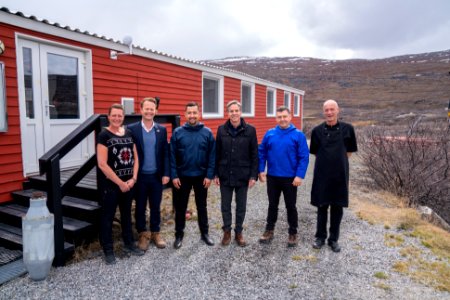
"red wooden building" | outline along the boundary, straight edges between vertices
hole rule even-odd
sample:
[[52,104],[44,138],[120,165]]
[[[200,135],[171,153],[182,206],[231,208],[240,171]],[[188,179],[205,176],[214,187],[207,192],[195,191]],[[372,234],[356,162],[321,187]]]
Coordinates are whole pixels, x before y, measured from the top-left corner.
[[[258,137],[260,142],[266,130],[275,125],[275,107],[286,103],[294,113],[293,122],[298,128],[302,128],[302,112],[304,91],[268,81],[246,74],[176,57],[138,46],[129,46],[117,41],[20,13],[0,8],[0,40],[6,47],[0,57],[1,77],[0,102],[0,203],[11,199],[10,192],[21,189],[25,178],[38,172],[38,160],[43,154],[94,113],[105,113],[112,103],[124,103],[128,111],[139,113],[139,101],[145,96],[158,96],[161,100],[159,114],[183,114],[185,102],[197,100],[202,110],[202,121],[215,132],[226,117],[225,104],[232,99],[242,100],[245,119],[257,128]],[[62,161],[62,168],[76,167],[94,153],[94,138],[82,143]],[[114,52],[127,53],[131,50],[133,54],[114,56]]]

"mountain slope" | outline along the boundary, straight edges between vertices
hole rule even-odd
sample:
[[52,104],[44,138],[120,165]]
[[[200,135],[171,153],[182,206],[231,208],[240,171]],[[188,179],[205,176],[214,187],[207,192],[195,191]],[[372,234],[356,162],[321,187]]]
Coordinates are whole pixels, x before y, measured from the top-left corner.
[[400,56],[382,59],[367,60],[363,59],[339,60],[330,60],[296,57],[279,57],[275,58],[261,57],[241,57],[204,61],[209,64],[241,71],[265,79],[305,90],[305,99],[304,116],[311,118],[321,118],[321,105],[325,99],[334,99],[338,101],[342,109],[342,117],[358,124],[393,124],[404,123],[420,115],[426,120],[446,120],[447,115],[446,108],[450,99],[450,50],[438,52]]

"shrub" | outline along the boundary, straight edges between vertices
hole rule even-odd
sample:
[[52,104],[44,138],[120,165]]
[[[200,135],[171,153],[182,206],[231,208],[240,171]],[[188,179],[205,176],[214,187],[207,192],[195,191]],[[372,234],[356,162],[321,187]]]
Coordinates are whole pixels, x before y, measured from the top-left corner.
[[431,207],[448,222],[450,221],[450,175],[450,130],[447,124],[423,124],[418,120],[404,128],[393,128],[373,126],[366,128],[359,133],[359,143],[363,165],[367,168],[369,175],[376,187],[389,191],[399,196],[407,198],[408,206],[426,205]]

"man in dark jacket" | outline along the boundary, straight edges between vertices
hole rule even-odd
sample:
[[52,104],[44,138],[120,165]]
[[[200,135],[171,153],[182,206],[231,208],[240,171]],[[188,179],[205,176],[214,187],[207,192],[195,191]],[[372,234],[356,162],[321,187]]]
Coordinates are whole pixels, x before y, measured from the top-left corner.
[[333,100],[327,100],[323,105],[323,113],[325,118],[325,122],[315,127],[312,132],[310,147],[310,153],[316,156],[313,181],[311,193],[311,204],[318,208],[317,215],[317,228],[313,248],[320,249],[324,244],[327,237],[327,221],[328,209],[330,206],[330,223],[328,240],[328,244],[334,252],[339,252],[341,249],[338,241],[341,221],[343,214],[343,207],[348,207],[349,167],[349,163],[348,159],[352,153],[357,151],[357,144],[354,130],[351,124],[338,121],[339,108],[337,102]]
[[297,192],[297,188],[301,185],[306,173],[309,162],[309,153],[305,135],[291,123],[292,117],[289,108],[281,105],[277,110],[276,115],[276,119],[278,126],[267,131],[259,148],[259,180],[265,181],[266,174],[264,173],[267,162],[267,190],[269,202],[268,212],[265,232],[260,239],[260,243],[269,243],[273,238],[275,225],[277,220],[278,208],[281,192],[283,193],[286,208],[289,227],[288,247],[293,247],[297,245],[297,241],[298,215],[296,206]]
[[[157,101],[153,98],[144,98],[140,104],[142,117],[141,121],[129,125],[128,128],[131,132],[137,148],[139,161],[139,168],[138,177],[136,185],[136,205],[135,209],[136,229],[139,235],[138,247],[144,251],[148,249],[150,241],[153,241],[158,248],[165,248],[166,244],[160,235],[160,224],[161,220],[160,207],[162,196],[163,185],[168,183],[170,179],[169,153],[167,139],[167,132],[165,127],[154,122],[153,119],[157,112]],[[147,230],[145,216],[147,204],[148,199],[150,210],[150,232]]]
[[215,184],[220,185],[221,197],[221,209],[223,221],[223,233],[222,245],[229,245],[231,241],[231,231],[232,219],[231,204],[234,191],[235,193],[236,208],[235,223],[235,240],[239,246],[244,247],[246,243],[242,233],[246,211],[247,193],[249,187],[253,187],[256,181],[258,174],[258,145],[256,131],[254,127],[246,123],[241,116],[241,103],[234,99],[227,104],[227,108],[229,119],[226,123],[218,128],[216,139],[216,164],[217,176],[215,179]]
[[199,108],[196,102],[191,102],[186,105],[185,114],[187,121],[183,126],[175,129],[172,135],[170,147],[171,169],[171,176],[174,187],[179,190],[179,196],[175,204],[175,235],[174,248],[178,249],[182,246],[185,224],[185,216],[191,189],[194,188],[198,217],[198,223],[201,234],[201,238],[207,245],[212,246],[214,243],[209,236],[208,231],[209,229],[207,211],[207,192],[215,173],[215,141],[211,130],[199,122]]

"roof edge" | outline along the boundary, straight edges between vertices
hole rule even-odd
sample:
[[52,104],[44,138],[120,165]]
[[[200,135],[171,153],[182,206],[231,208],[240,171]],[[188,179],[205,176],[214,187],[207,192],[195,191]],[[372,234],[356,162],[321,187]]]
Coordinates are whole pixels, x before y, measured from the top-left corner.
[[[32,15],[26,15],[19,11],[14,12],[5,7],[0,7],[0,15],[5,15],[1,19],[0,23],[4,23],[38,32],[65,38],[108,49],[124,52],[128,51],[128,46],[120,41],[93,33],[86,30],[83,31],[77,28],[72,28],[67,25],[62,25],[56,22],[52,22],[46,19],[40,19]],[[133,49],[133,55],[135,55],[199,70],[205,72],[215,73],[222,76],[230,77],[246,81],[250,81],[270,87],[277,88],[297,94],[304,95],[304,91],[293,87],[273,82],[242,72],[231,69],[227,69],[202,62],[179,57],[161,52],[137,45],[132,45]]]

